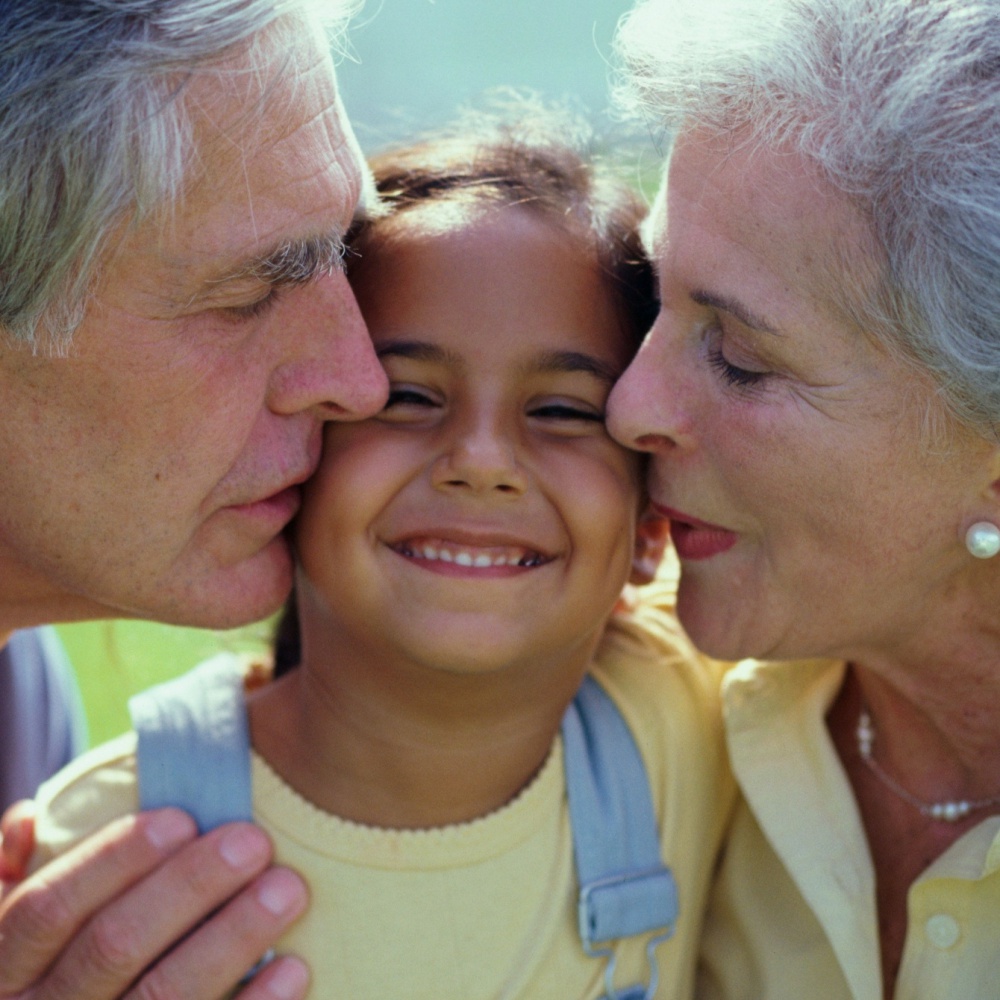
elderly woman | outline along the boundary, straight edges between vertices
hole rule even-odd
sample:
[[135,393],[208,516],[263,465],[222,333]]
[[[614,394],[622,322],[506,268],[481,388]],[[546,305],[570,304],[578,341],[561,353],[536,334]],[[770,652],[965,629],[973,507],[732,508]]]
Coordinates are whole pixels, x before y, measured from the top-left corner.
[[651,494],[668,518],[682,565],[678,612],[699,648],[723,658],[757,657],[732,672],[726,690],[727,736],[743,794],[707,926],[700,997],[761,999],[1000,998],[1000,558],[1000,145],[1000,4],[995,0],[643,0],[624,25],[619,42],[631,71],[632,93],[647,119],[674,136],[666,178],[651,215],[650,242],[658,263],[662,312],[640,354],[612,393],[608,422],[617,438],[652,455]]

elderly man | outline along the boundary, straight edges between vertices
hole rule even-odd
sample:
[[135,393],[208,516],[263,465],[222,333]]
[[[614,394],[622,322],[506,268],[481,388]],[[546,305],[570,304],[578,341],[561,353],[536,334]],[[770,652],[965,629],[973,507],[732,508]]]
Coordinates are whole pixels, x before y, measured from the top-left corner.
[[[291,561],[282,530],[298,509],[300,485],[317,466],[323,421],[366,417],[381,408],[387,387],[340,265],[341,242],[364,189],[364,164],[337,97],[328,39],[307,0],[16,0],[0,5],[0,620],[0,634],[45,621],[125,616],[221,628],[256,619],[278,607],[290,587]],[[97,999],[123,995],[206,998],[222,995],[305,907],[305,889],[292,873],[268,868],[269,844],[255,828],[235,824],[197,840],[188,817],[169,809],[121,823],[6,894],[0,905],[0,997]],[[298,962],[288,958],[273,963],[240,993],[244,999],[302,996],[308,975]],[[318,8],[342,30],[349,0],[324,0]]]

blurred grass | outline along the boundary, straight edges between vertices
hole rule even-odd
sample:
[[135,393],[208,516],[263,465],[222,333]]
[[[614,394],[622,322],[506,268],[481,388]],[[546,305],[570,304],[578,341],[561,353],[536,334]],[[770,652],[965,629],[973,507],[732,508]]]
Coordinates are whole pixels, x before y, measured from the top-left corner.
[[224,650],[262,652],[268,648],[273,621],[269,620],[231,631],[219,631],[174,627],[151,622],[114,620],[90,622],[58,626],[57,630],[77,674],[87,715],[92,746],[105,741],[130,728],[126,702],[132,694],[183,672],[204,659]]

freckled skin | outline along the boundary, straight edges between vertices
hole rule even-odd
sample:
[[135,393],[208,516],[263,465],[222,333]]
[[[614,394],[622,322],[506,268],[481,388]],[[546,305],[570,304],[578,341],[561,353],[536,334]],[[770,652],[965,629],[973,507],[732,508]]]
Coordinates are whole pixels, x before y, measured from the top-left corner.
[[[831,295],[837,283],[849,289],[875,271],[864,222],[852,206],[797,157],[732,151],[724,141],[688,136],[679,143],[654,210],[653,242],[663,306],[649,337],[609,400],[609,430],[623,443],[651,451],[650,488],[655,502],[738,534],[736,545],[709,559],[684,562],[679,595],[679,617],[700,649],[723,658],[829,656],[866,660],[871,655],[922,656],[943,618],[977,592],[980,567],[971,565],[960,539],[966,525],[993,510],[996,447],[969,431],[951,425],[948,448],[929,449],[920,431],[926,412],[947,427],[929,384],[854,327]],[[744,320],[738,311],[766,319],[770,333]],[[837,248],[852,262],[852,274],[843,275]]]
[[[363,168],[360,153],[342,111],[324,38],[303,26],[295,53],[279,52],[263,78],[209,74],[192,80],[184,98],[192,103],[201,164],[169,226],[161,216],[121,230],[67,357],[49,357],[0,341],[0,398],[5,399],[0,439],[0,601],[7,615],[0,629],[53,619],[125,615],[222,628],[258,618],[276,608],[291,586],[291,559],[280,531],[298,504],[297,488],[269,506],[258,503],[306,477],[318,460],[323,421],[367,416],[384,402],[385,382],[344,275],[322,276],[303,286],[281,288],[272,305],[255,317],[232,313],[262,298],[259,284],[224,280],[236,265],[274,244],[346,229],[360,194]],[[264,95],[259,114],[246,113]],[[285,81],[297,76],[294,97]]]

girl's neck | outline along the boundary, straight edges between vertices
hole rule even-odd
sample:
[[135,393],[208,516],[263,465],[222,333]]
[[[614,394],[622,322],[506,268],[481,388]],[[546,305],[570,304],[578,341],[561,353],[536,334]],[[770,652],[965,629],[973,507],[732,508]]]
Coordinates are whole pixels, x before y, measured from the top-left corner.
[[302,666],[252,697],[250,708],[253,745],[285,781],[320,809],[351,821],[384,828],[419,829],[465,822],[489,814],[513,799],[530,781],[546,760],[566,707],[580,683],[590,658],[586,652],[569,663],[465,676],[372,658],[379,668],[360,663],[341,647],[335,662],[316,661],[306,652]]

